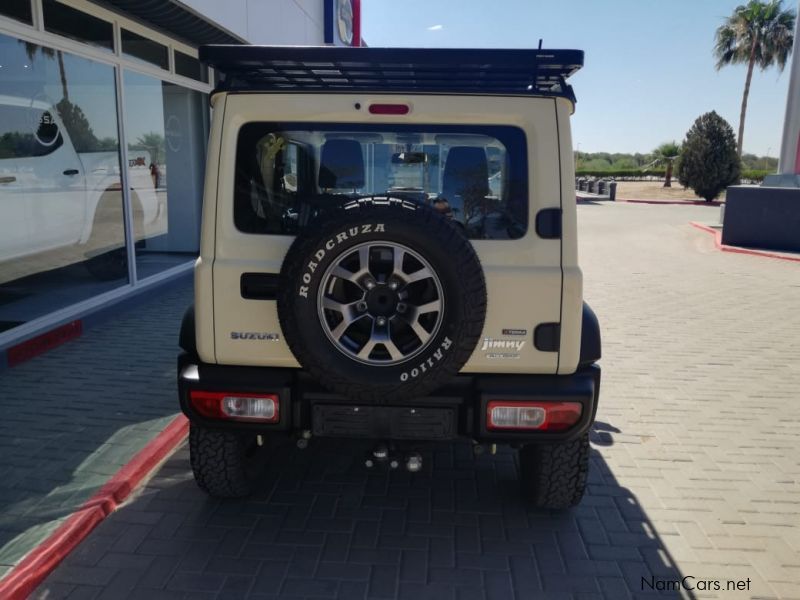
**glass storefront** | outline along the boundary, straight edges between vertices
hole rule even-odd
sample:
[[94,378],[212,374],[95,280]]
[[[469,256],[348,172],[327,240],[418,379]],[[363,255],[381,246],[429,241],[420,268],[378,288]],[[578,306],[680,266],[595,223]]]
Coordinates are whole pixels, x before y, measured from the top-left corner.
[[132,202],[136,235],[136,263],[139,279],[193,259],[199,250],[200,212],[204,171],[205,148],[208,114],[205,94],[126,69],[124,73],[125,123],[129,180],[133,189]]
[[0,34],[0,56],[4,57],[0,77],[0,332],[128,282],[122,209],[115,73],[112,66]]
[[[23,324],[104,293],[134,285],[152,275],[193,260],[198,252],[204,163],[209,113],[206,94],[134,70],[0,33],[0,336]],[[124,122],[127,184],[129,189],[130,215],[124,208],[118,104],[125,108]],[[127,263],[131,244],[136,258],[134,266]],[[132,238],[126,241],[126,218]]]

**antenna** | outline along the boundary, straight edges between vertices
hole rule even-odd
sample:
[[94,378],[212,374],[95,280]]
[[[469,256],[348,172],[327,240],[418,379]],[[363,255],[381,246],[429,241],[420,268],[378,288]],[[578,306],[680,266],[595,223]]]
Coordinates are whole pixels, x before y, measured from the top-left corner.
[[539,42],[538,49],[540,50],[542,49],[543,39],[541,38],[540,37]]

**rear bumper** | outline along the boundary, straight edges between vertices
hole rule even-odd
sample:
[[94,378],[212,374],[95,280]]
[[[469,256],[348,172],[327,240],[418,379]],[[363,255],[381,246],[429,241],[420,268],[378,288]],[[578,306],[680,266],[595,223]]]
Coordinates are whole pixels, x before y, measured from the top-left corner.
[[[485,443],[525,443],[537,441],[567,441],[587,432],[595,418],[599,394],[601,369],[595,364],[584,366],[572,375],[504,375],[460,374],[448,385],[428,396],[390,405],[355,403],[343,396],[329,392],[314,382],[304,371],[295,369],[229,366],[201,363],[195,357],[185,353],[178,357],[178,386],[181,409],[192,422],[209,427],[225,428],[264,434],[282,432],[287,434],[308,430],[317,436],[392,439],[441,440],[467,437]],[[578,402],[583,406],[580,420],[568,430],[559,432],[488,430],[486,424],[486,406],[491,399],[530,401]],[[271,424],[208,419],[195,411],[188,400],[191,390],[214,392],[277,394],[280,403],[279,421]]]

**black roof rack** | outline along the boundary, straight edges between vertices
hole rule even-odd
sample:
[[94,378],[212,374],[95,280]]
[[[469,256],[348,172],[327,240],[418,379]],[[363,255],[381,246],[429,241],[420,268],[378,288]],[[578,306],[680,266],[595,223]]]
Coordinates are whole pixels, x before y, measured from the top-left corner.
[[206,45],[199,48],[199,58],[216,69],[221,77],[216,91],[342,91],[361,90],[377,92],[388,91],[543,95],[561,97],[576,101],[572,88],[565,80],[583,66],[584,52],[579,50],[520,49],[427,49],[282,46]]

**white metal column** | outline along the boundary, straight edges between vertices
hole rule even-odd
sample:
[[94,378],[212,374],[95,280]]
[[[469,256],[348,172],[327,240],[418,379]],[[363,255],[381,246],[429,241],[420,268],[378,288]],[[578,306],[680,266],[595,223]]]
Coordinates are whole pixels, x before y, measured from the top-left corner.
[[132,225],[133,219],[132,202],[131,204],[128,165],[127,140],[125,132],[124,81],[123,68],[119,65],[116,69],[116,79],[119,142],[121,170],[120,170],[122,194],[125,239],[128,268],[129,284],[133,286],[137,281],[137,276],[135,256],[135,247],[134,230]]
[[798,47],[800,43],[800,6],[796,18],[794,37],[794,47],[791,60],[790,76],[780,156],[778,172],[783,180],[797,179],[798,171],[798,145],[800,145],[800,60],[798,56]]

